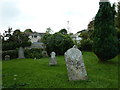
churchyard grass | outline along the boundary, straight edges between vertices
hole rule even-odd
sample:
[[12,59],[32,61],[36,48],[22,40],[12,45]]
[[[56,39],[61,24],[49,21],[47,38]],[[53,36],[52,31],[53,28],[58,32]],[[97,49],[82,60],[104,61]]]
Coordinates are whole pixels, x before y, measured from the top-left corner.
[[88,76],[88,80],[84,81],[68,81],[67,71],[65,63],[64,56],[57,56],[57,59],[58,65],[54,66],[49,66],[49,58],[44,58],[33,60],[35,59],[15,59],[7,61],[3,61],[2,64],[2,74],[3,84],[3,88],[42,88],[117,88],[118,86],[118,57],[116,57],[113,59],[106,62],[99,62],[99,61],[93,52],[83,52],[83,57],[85,64],[86,69]]

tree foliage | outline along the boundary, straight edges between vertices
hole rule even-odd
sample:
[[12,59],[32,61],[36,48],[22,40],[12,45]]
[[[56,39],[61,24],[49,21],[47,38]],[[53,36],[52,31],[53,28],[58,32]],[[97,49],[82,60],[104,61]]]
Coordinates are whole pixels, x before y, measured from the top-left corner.
[[8,39],[4,41],[3,40],[3,45],[2,49],[5,50],[13,50],[20,47],[20,46],[25,47],[32,45],[31,44],[31,42],[28,42],[29,39],[27,35],[19,30],[20,29],[18,29],[14,31],[13,34],[8,38],[10,39]]
[[58,32],[62,34],[67,34],[68,33],[66,29],[62,29]]
[[119,41],[118,45],[119,49],[118,47],[119,51],[120,54],[120,2],[118,2],[117,9],[117,14],[116,21],[117,33],[117,37]]
[[102,2],[98,3],[100,4],[99,10],[97,14],[96,14],[94,26],[94,40],[93,38],[94,43],[93,46],[94,52],[98,57],[101,61],[105,61],[113,58],[117,55],[118,51],[117,42],[118,42],[116,36],[116,31],[114,23],[115,13],[115,9],[114,4],[112,7],[110,3],[111,2]]
[[54,34],[53,35],[49,34],[44,35],[43,39],[42,40],[45,44],[46,45],[46,49],[49,55],[52,51],[53,51],[57,53],[57,55],[63,55],[66,51],[66,50],[70,48],[74,45],[72,40],[70,36],[69,35],[65,35],[58,32]]

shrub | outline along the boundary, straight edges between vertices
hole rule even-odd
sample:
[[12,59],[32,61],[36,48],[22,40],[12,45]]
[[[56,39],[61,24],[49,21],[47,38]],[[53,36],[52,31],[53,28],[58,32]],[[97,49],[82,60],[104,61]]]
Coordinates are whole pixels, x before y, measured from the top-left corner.
[[71,48],[74,44],[70,36],[69,35],[65,35],[60,33],[56,33],[50,36],[46,39],[46,49],[49,55],[50,55],[50,54],[52,51],[56,52],[57,55],[64,55],[64,53],[65,53],[67,49]]
[[9,55],[10,57],[10,59],[18,58],[18,50],[17,49],[15,50],[3,51],[2,54],[2,59],[4,60],[6,55]]
[[30,49],[25,49],[25,58],[34,58],[32,59],[37,58],[38,59],[42,57],[42,49],[38,48],[34,48]]
[[[37,58],[38,59],[42,57],[42,49],[37,48],[33,48],[31,49],[25,49],[24,52],[25,58],[34,58],[32,59]],[[14,50],[12,50],[4,51],[2,53],[2,59],[4,60],[6,55],[10,55],[10,59],[13,59],[18,58],[18,49]]]
[[85,51],[92,51],[93,41],[89,39],[84,39],[82,40],[81,40],[79,49]]

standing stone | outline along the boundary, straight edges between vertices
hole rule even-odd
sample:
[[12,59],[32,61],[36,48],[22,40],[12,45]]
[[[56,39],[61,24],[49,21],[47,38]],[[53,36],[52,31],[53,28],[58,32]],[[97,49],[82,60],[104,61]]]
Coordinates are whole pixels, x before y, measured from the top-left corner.
[[77,48],[74,44],[73,48],[71,48],[65,52],[65,59],[68,72],[69,81],[70,80],[86,80],[87,78],[87,74],[84,63],[82,58],[82,54],[80,50],[78,49]]
[[5,60],[10,60],[10,56],[8,55],[6,55],[5,58]]
[[50,60],[49,65],[57,65],[57,61],[55,56],[56,54],[57,53],[53,52],[52,51]]
[[42,56],[44,57],[48,57],[47,51],[42,51]]
[[21,59],[25,58],[24,55],[24,50],[21,46],[19,49],[18,56],[18,58]]

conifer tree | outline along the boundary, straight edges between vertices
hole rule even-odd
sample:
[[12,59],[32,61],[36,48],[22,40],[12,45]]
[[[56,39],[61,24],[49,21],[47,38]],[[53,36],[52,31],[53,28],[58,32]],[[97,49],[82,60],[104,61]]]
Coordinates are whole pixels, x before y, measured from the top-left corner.
[[116,36],[115,21],[114,22],[115,14],[115,6],[114,4],[111,6],[110,2],[106,1],[108,2],[99,2],[99,6],[100,4],[98,12],[95,17],[94,30],[94,35],[93,42],[94,40],[93,47],[94,53],[96,54],[100,61],[104,61],[114,58],[118,53],[118,47],[117,45],[118,41]]

